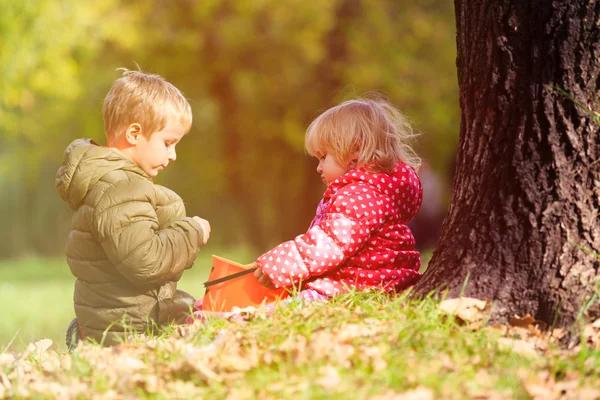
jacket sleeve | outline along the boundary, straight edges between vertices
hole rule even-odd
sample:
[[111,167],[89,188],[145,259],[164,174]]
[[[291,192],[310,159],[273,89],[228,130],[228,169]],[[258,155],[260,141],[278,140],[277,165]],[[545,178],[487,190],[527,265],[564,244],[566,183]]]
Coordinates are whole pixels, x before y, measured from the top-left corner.
[[201,226],[191,218],[183,217],[164,229],[160,229],[157,215],[151,200],[153,196],[151,185],[132,182],[127,187],[119,186],[108,188],[98,203],[92,217],[92,232],[101,245],[109,260],[126,279],[136,284],[160,284],[180,279],[183,270],[191,267],[200,248],[203,235]]
[[314,276],[322,275],[338,267],[350,256],[356,253],[373,233],[382,226],[385,216],[383,210],[388,199],[378,195],[360,184],[352,187],[341,189],[341,194],[337,194],[324,219],[312,227],[304,234],[298,236],[294,239],[283,243],[258,258],[258,264],[276,287],[295,287]]

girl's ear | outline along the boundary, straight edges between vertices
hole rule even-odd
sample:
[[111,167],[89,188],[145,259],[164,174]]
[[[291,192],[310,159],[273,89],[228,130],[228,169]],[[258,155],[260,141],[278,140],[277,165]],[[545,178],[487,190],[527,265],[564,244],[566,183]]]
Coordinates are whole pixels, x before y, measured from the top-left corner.
[[138,123],[133,123],[128,126],[128,127],[125,133],[125,137],[127,141],[130,145],[136,145],[140,135],[142,134],[142,128],[140,124]]
[[357,164],[357,158],[352,158],[350,162],[349,162],[346,170],[349,171],[355,169]]
[[352,153],[350,157],[350,162],[348,163],[347,170],[348,171],[355,169],[358,162],[358,159],[359,153],[357,152],[353,153]]

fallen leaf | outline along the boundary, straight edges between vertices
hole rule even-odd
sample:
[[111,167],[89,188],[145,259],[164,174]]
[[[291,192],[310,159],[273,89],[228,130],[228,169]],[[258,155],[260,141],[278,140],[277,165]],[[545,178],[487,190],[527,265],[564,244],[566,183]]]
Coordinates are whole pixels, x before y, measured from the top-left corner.
[[551,333],[551,337],[556,339],[559,340],[563,338],[568,333],[562,328],[554,328]]
[[448,370],[449,371],[456,371],[457,367],[448,354],[444,353],[442,354],[441,354],[439,358],[442,364],[442,367]]
[[340,387],[342,380],[336,368],[329,366],[319,368],[320,378],[317,379],[317,383],[327,390],[334,391]]
[[518,339],[502,338],[498,338],[498,344],[499,348],[504,349],[511,350],[516,353],[524,356],[531,357],[539,357],[540,355],[535,348],[535,344],[524,340]]
[[30,343],[27,348],[25,352],[40,354],[46,351],[53,343],[51,339],[42,339],[34,343]]
[[1,353],[0,356],[0,367],[2,366],[6,366],[11,365],[14,361],[15,363],[15,357],[13,354],[9,353]]
[[0,371],[0,384],[7,389],[10,389],[12,386],[11,382],[8,377],[4,373]]
[[118,358],[117,364],[119,368],[126,370],[133,370],[133,371],[145,368],[146,364],[142,361],[132,357],[123,357],[119,359]]
[[517,339],[515,338],[525,339],[530,337],[532,332],[528,329],[520,327],[509,327],[507,334],[507,336],[512,336],[510,337]]
[[242,387],[238,388],[232,388],[229,392],[226,398],[226,400],[238,400],[255,399],[256,397],[256,393],[255,395],[254,390],[248,387]]
[[582,388],[577,391],[577,399],[580,400],[595,400],[600,399],[600,391],[599,389],[587,388]]
[[600,347],[600,329],[594,328],[593,324],[589,324],[584,327],[583,332],[583,337],[585,338],[585,342],[589,347],[594,348]]
[[470,323],[472,328],[477,328],[483,320],[485,311],[488,305],[487,301],[471,298],[462,297],[460,298],[443,300],[438,307],[443,311],[454,316],[465,322]]
[[526,328],[530,325],[534,324],[536,321],[529,313],[522,317],[523,318],[516,316],[514,317],[509,321],[510,325],[515,326]]
[[419,387],[412,390],[399,394],[387,398],[394,400],[434,400],[434,393],[430,388]]
[[528,394],[535,399],[545,400],[549,400],[557,398],[556,393],[549,384],[549,383],[539,377],[528,378],[524,383],[524,386]]

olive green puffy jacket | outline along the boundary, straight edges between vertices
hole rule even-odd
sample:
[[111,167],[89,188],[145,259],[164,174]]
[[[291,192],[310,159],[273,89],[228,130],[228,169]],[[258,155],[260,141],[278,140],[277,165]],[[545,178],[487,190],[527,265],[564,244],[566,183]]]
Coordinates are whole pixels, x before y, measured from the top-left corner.
[[[108,345],[122,341],[126,333],[132,331],[143,332],[152,325],[150,319],[161,323],[172,303],[177,281],[181,278],[183,271],[191,267],[197,255],[203,237],[201,225],[185,215],[185,207],[180,197],[171,190],[153,183],[150,177],[132,161],[114,149],[98,146],[89,139],[77,139],[65,150],[63,163],[56,175],[56,187],[61,197],[75,213],[72,220],[72,230],[68,238],[66,251],[67,261],[76,279],[74,297],[75,312],[83,335]],[[109,326],[110,330],[103,339],[103,333]]]

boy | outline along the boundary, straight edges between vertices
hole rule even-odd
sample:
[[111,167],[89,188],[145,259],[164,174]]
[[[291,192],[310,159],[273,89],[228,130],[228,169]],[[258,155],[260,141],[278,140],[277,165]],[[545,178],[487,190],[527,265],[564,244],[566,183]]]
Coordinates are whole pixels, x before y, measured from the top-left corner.
[[61,197],[75,213],[66,248],[67,261],[76,280],[74,294],[75,319],[67,331],[67,345],[71,348],[77,345],[77,340],[73,343],[71,334],[75,332],[78,339],[88,337],[107,346],[122,342],[128,332],[145,332],[155,322],[160,325],[178,319],[194,299],[175,288],[185,269],[191,268],[200,247],[207,242],[210,232],[209,222],[198,217],[186,217],[182,199],[171,190],[153,183],[152,179],[176,157],[175,147],[192,125],[191,107],[180,91],[161,77],[125,69],[122,78],[116,80],[105,99],[103,107],[104,126],[108,147],[101,147],[89,139],[77,139],[65,150],[63,163],[57,173],[56,186]]

